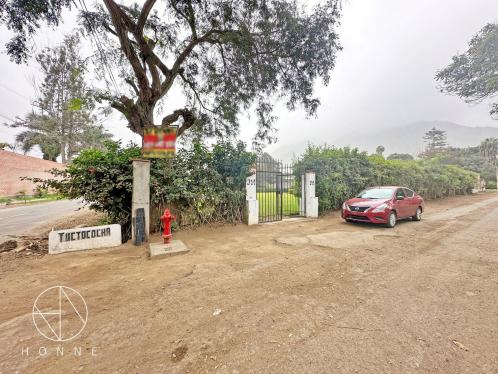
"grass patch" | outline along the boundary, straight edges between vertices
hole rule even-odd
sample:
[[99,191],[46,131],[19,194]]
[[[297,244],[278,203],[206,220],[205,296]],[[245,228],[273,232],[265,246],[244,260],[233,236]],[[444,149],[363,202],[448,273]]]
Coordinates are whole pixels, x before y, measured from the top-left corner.
[[[262,217],[274,216],[277,215],[277,204],[276,202],[277,196],[276,192],[257,192],[257,198],[259,202],[259,216]],[[282,195],[282,211],[284,216],[298,215],[300,212],[300,198],[296,195],[285,192]]]
[[21,197],[23,196],[9,197],[0,197],[0,204],[8,204],[6,205],[15,204],[29,203],[44,202],[58,200],[62,199],[62,196],[58,194],[49,194],[47,195],[38,197],[36,196],[27,196]]

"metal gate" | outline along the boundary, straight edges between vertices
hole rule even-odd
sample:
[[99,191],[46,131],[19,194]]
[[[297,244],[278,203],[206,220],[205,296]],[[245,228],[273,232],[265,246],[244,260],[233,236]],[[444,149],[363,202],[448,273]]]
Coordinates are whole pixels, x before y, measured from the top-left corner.
[[266,155],[257,159],[256,170],[256,189],[259,208],[259,222],[269,222],[282,220],[285,217],[305,216],[304,182],[304,173],[296,170],[293,165],[287,165]]

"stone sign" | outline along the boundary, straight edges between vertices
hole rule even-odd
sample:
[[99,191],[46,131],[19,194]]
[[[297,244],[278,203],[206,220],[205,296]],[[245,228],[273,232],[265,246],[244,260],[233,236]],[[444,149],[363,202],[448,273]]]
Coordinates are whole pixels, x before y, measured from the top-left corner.
[[55,254],[74,251],[117,246],[121,245],[121,226],[117,224],[112,225],[98,226],[63,230],[53,231],[49,232],[49,254]]

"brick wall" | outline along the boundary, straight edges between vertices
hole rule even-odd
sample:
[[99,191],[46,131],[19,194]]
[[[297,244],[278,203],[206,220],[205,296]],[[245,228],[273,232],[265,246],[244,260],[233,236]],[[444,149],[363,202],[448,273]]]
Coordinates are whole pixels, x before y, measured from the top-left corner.
[[47,178],[52,175],[47,171],[54,168],[60,169],[64,169],[65,165],[59,163],[28,156],[21,155],[16,153],[3,150],[0,150],[0,196],[11,196],[17,194],[20,190],[25,190],[27,195],[32,195],[36,185],[30,181],[22,181],[20,177],[32,177]]

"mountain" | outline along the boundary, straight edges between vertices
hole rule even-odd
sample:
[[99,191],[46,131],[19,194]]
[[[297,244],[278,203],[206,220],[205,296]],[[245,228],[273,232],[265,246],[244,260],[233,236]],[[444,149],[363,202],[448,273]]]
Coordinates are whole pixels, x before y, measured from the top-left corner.
[[[436,121],[426,121],[409,124],[403,127],[385,129],[377,131],[367,132],[353,133],[334,140],[334,141],[323,139],[322,143],[326,143],[339,147],[349,146],[353,148],[357,147],[370,153],[374,153],[377,146],[382,144],[385,148],[384,156],[394,153],[408,153],[416,156],[424,150],[424,146],[423,137],[426,132],[434,127],[447,132],[447,140],[449,145],[455,147],[466,147],[479,145],[483,139],[493,137],[498,138],[498,127],[473,127],[461,125],[452,122]],[[306,147],[307,143],[300,142],[293,145],[283,146],[276,149],[274,153],[275,157],[285,159],[292,158],[293,154],[300,154]],[[321,143],[311,142],[315,144]]]

